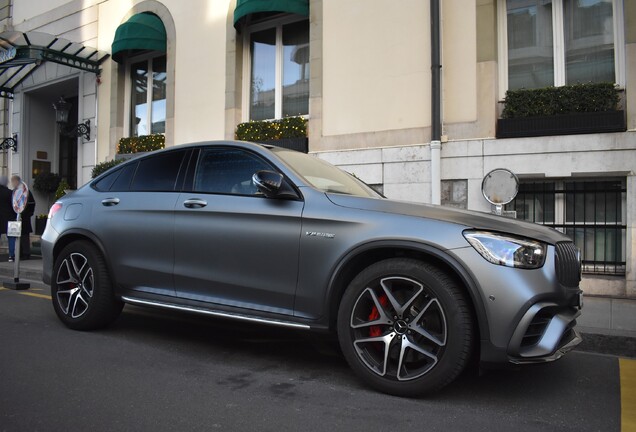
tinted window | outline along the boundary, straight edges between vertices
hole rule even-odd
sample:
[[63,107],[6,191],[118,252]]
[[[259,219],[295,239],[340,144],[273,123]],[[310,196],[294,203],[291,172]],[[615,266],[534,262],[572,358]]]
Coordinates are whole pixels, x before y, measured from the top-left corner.
[[130,183],[137,167],[138,163],[133,163],[125,165],[120,171],[120,173],[110,188],[110,191],[128,191],[129,189]]
[[272,170],[272,166],[256,155],[240,149],[208,149],[203,151],[196,172],[194,186],[195,191],[200,192],[242,195],[255,195],[257,190],[252,181],[253,174],[261,170]]
[[194,174],[197,166],[200,150],[201,149],[193,149],[193,150],[189,158],[189,162],[187,167],[187,171],[184,176],[183,189],[185,191],[190,191],[194,190]]
[[131,186],[131,190],[138,191],[174,191],[176,180],[186,151],[173,151],[160,154],[141,160],[133,181]]
[[121,170],[114,170],[93,184],[93,188],[99,191],[109,191],[111,187],[121,172]]

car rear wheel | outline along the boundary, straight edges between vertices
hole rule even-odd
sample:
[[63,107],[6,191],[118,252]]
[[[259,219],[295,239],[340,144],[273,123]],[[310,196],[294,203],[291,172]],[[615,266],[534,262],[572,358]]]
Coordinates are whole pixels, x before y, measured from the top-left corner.
[[409,258],[394,258],[375,263],[363,271],[351,282],[342,299],[338,315],[338,334],[342,350],[348,362],[357,375],[374,388],[387,393],[400,396],[416,396],[436,391],[453,381],[465,367],[469,359],[473,337],[470,308],[461,289],[454,280],[434,265]]
[[51,287],[52,300],[55,311],[61,321],[70,328],[78,330],[91,330],[105,327],[114,321],[119,315],[123,307],[123,303],[114,297],[113,286],[104,258],[97,248],[87,241],[77,241],[66,246],[59,255],[55,263]]

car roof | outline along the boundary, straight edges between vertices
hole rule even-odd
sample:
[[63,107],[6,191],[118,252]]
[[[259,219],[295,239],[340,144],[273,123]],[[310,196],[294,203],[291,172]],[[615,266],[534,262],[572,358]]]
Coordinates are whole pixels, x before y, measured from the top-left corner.
[[154,154],[161,152],[182,149],[206,147],[221,146],[233,146],[241,148],[245,148],[262,151],[262,149],[266,149],[270,150],[276,147],[272,145],[245,141],[233,140],[212,140],[210,141],[205,141],[183,144],[179,144],[151,153]]

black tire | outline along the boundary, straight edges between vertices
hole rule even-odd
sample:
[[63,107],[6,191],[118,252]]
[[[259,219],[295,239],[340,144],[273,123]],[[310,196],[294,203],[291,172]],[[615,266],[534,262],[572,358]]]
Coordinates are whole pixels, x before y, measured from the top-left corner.
[[[375,263],[364,270],[353,279],[343,296],[339,307],[337,329],[342,351],[350,366],[363,381],[379,391],[398,396],[408,397],[419,396],[437,391],[452,382],[465,368],[470,358],[473,340],[472,313],[464,293],[458,284],[442,270],[432,264],[408,258],[392,258]],[[422,337],[421,333],[425,325],[437,327],[439,335],[432,339]],[[403,314],[396,321],[397,311],[388,300],[385,287],[390,285],[391,296],[403,310]],[[385,317],[389,315],[387,323],[380,326],[372,324],[382,320],[377,306],[381,306]],[[433,355],[429,358],[413,347],[411,342]],[[359,317],[366,317],[365,308],[372,308],[367,323]],[[383,337],[383,342],[369,341],[365,339]],[[409,358],[413,359],[413,367],[405,366]],[[396,300],[400,295],[404,302]],[[408,323],[408,331],[402,326]],[[386,297],[381,299],[377,293]],[[371,335],[366,337],[367,330]]]
[[94,245],[86,241],[76,241],[66,246],[58,256],[55,263],[51,286],[52,303],[55,311],[60,320],[69,328],[77,330],[93,330],[105,327],[112,323],[122,311],[123,303],[115,297],[112,282],[103,255]]

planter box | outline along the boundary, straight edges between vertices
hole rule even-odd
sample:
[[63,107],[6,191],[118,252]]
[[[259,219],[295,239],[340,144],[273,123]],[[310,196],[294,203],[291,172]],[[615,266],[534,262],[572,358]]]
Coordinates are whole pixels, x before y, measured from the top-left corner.
[[35,218],[35,234],[41,236],[46,228],[47,220],[46,218]]
[[626,131],[626,122],[625,111],[618,111],[583,113],[577,113],[545,117],[533,117],[502,119],[497,120],[497,138],[506,138],[529,137],[559,135],[584,134],[595,133],[622,132]]
[[136,153],[118,154],[115,155],[115,160],[127,160],[141,156],[146,154],[149,152],[140,152]]
[[258,143],[271,145],[301,152],[308,153],[308,138],[304,137],[305,138],[290,138],[277,140],[261,141]]

